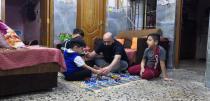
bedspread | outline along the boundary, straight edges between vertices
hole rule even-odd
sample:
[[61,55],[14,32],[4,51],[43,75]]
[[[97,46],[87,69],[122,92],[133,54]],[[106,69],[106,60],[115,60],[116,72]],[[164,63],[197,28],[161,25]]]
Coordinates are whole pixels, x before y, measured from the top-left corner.
[[37,46],[31,46],[29,47],[17,49],[0,49],[0,70],[8,70],[21,68],[35,65],[45,63],[50,63],[54,62],[59,64],[61,68],[60,69],[61,71],[65,71],[66,70],[66,66],[64,60],[63,55],[60,50],[53,48],[49,48]]

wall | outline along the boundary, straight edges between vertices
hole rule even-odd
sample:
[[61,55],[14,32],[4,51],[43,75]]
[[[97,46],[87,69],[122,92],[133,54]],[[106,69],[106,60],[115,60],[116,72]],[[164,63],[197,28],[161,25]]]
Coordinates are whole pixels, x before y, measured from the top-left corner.
[[207,42],[208,38],[207,40],[208,36],[207,38],[208,34],[206,33],[208,33],[208,29],[209,15],[207,11],[207,8],[210,7],[210,1],[205,1],[199,0],[198,4],[197,5],[198,11],[197,9],[196,16],[197,14],[196,18],[197,28],[196,34],[197,33],[196,39],[197,37],[196,44],[196,58],[199,59],[204,59],[206,58]]
[[36,40],[40,41],[41,28],[41,24],[40,11],[40,3],[39,3],[36,8],[36,9],[34,10],[38,12],[37,17],[37,19],[36,20],[31,22],[27,21],[24,21],[24,26],[23,24],[24,30],[24,40],[28,41],[32,40]]
[[40,30],[41,24],[40,15],[39,11],[40,13],[40,2],[37,6],[35,10],[37,10],[37,19],[34,21],[30,22],[24,18],[23,18],[22,14],[22,10],[21,6],[22,8],[25,1],[26,3],[26,0],[12,1],[14,0],[6,0],[6,24],[16,31],[20,31],[18,32],[22,33],[20,36],[22,40],[26,41],[37,40],[39,41],[40,39]]
[[[23,19],[21,18],[21,14],[19,12],[21,8],[16,6],[6,5],[6,13],[5,11],[6,15],[6,24],[10,27],[15,30],[19,30],[19,31],[23,33],[21,34],[24,34],[24,30]],[[21,39],[25,38],[23,37],[25,36],[21,36]],[[15,14],[15,18],[14,16]],[[12,12],[14,13],[11,13]]]
[[169,51],[168,62],[167,67],[169,68],[173,68],[173,64],[174,54],[173,56],[174,51],[175,31],[175,22],[176,6],[176,0],[167,0],[169,1],[163,0],[157,0],[157,4],[156,17],[156,28],[160,28],[162,30],[163,34],[163,36],[168,38],[170,42],[170,47]]
[[73,30],[76,26],[77,9],[77,0],[54,0],[54,45],[55,45],[59,43],[61,42],[58,39],[59,34],[63,32],[66,33],[72,33]]
[[[210,16],[209,17],[209,22],[208,35],[208,39],[207,52],[207,62],[206,63],[207,67],[205,75],[205,80],[206,78],[205,83],[208,88],[210,88]],[[208,13],[210,14],[210,12]]]

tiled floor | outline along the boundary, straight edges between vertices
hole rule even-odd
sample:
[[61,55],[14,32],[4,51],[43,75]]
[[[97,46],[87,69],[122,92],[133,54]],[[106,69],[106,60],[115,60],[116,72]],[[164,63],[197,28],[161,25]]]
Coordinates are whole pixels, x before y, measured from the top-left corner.
[[159,78],[151,81],[141,80],[123,85],[112,87],[111,88],[103,89],[98,92],[94,92],[86,91],[76,86],[71,82],[64,81],[63,79],[59,78],[58,79],[58,87],[53,89],[52,91],[36,92],[36,93],[21,95],[10,97],[1,100],[22,101],[22,100],[33,101],[50,101],[48,100],[60,101],[113,101],[117,100],[122,101],[210,101],[210,91],[208,91],[204,84],[204,79],[205,63],[199,62],[186,61],[182,61],[178,69],[170,70],[169,71],[169,75],[175,80],[171,81],[164,81]]
[[179,66],[178,65],[177,69],[184,69],[197,72],[198,73],[202,75],[205,75],[206,65],[206,61],[204,60],[181,60]]

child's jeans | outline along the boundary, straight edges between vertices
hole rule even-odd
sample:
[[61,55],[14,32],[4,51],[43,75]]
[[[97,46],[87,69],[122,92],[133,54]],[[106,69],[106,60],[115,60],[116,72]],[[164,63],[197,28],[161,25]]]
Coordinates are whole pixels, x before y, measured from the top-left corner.
[[[142,79],[146,79],[149,80],[160,76],[161,72],[160,68],[156,68],[156,69],[148,67],[145,67],[145,71],[143,72],[141,77]],[[128,68],[128,72],[132,75],[140,75],[141,68],[140,65],[135,65],[133,66]]]
[[83,69],[80,71],[73,73],[72,74],[67,76],[66,78],[65,76],[65,80],[72,81],[82,81],[87,79],[91,77],[92,73],[90,70],[83,68],[85,69]]

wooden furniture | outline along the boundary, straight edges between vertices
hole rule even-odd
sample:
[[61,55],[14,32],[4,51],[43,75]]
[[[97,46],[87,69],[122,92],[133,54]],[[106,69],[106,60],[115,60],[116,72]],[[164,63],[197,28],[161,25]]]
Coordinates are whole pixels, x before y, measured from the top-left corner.
[[63,56],[60,50],[52,48],[41,47],[37,46],[29,46],[29,47],[17,49],[12,49],[0,48],[0,59],[1,57],[0,66],[0,97],[5,96],[26,93],[48,89],[50,89],[57,86],[57,72],[66,70]]
[[20,69],[16,69],[12,70],[2,71],[0,69],[0,82],[1,80],[0,89],[0,97],[5,96],[17,94],[26,93],[34,91],[47,90],[57,86],[57,74],[60,68],[60,66],[56,63],[48,63],[44,64],[40,64],[33,66]]

